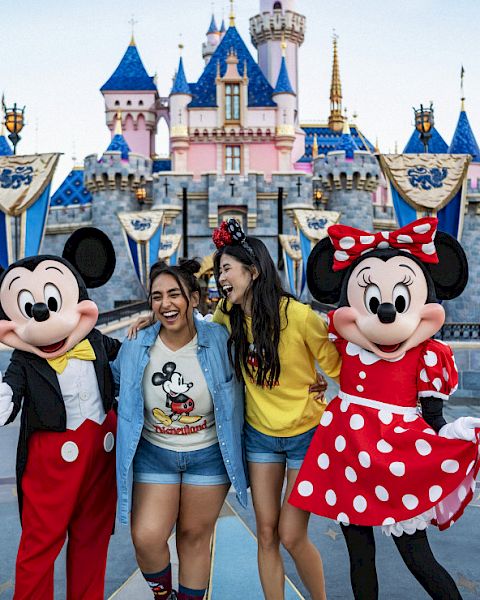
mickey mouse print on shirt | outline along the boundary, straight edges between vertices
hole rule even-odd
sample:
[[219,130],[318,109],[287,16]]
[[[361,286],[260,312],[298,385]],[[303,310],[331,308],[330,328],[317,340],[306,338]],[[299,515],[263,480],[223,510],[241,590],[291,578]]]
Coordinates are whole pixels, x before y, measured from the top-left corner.
[[176,370],[176,364],[173,362],[166,362],[162,368],[162,372],[155,372],[152,377],[152,383],[156,386],[161,386],[166,395],[166,406],[171,412],[169,416],[159,408],[153,409],[152,413],[160,422],[169,425],[174,421],[179,421],[183,423],[194,423],[201,420],[202,416],[190,415],[194,408],[195,404],[192,398],[184,394],[195,384],[185,382],[183,375]]

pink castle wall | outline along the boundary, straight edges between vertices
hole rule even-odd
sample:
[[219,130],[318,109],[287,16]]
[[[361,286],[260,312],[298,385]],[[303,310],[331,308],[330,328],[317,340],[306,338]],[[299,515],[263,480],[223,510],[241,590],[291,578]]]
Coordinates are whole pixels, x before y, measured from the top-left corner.
[[202,173],[217,171],[216,158],[217,160],[217,149],[215,144],[191,144],[188,149],[187,166],[187,171],[193,173],[194,179],[199,180]]
[[137,125],[136,129],[131,115],[127,115],[123,128],[123,135],[130,148],[131,152],[143,155],[143,156],[150,157],[153,152],[151,145],[151,136],[149,131],[147,130],[144,117],[140,114],[137,121]]
[[278,161],[277,150],[273,144],[253,144],[255,143],[249,145],[249,170],[252,171],[264,173],[266,181],[271,180],[272,172],[278,171]]

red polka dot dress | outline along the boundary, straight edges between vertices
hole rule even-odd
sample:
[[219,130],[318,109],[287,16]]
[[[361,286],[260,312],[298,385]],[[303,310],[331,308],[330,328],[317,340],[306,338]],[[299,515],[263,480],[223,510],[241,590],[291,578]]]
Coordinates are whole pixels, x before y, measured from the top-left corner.
[[456,389],[458,378],[454,358],[450,348],[441,342],[429,339],[394,361],[380,360],[376,355],[340,338],[334,330],[331,312],[329,333],[342,357],[339,394],[330,403],[324,413],[301,468],[289,500],[296,507],[342,522],[368,526],[383,525],[385,532],[400,535],[424,528],[431,522],[444,530],[460,517],[472,497],[475,486],[475,477],[479,469],[480,429],[475,443],[439,437],[426,423],[417,410],[417,398],[434,396],[445,400]]

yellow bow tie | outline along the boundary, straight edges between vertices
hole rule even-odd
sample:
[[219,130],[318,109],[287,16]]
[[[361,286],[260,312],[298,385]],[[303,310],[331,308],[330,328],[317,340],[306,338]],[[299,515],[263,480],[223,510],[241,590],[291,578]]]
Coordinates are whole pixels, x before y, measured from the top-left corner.
[[56,372],[60,374],[63,372],[67,365],[69,358],[76,358],[82,360],[92,361],[96,359],[95,353],[88,339],[85,339],[63,355],[57,357],[52,359],[47,359],[47,361]]

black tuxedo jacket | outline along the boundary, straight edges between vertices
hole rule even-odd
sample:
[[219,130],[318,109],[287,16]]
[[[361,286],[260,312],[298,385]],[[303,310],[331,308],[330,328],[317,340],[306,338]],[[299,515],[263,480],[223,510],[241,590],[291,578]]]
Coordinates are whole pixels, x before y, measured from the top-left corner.
[[[36,431],[42,430],[62,432],[66,430],[66,411],[56,372],[46,360],[34,354],[19,350],[14,350],[11,361],[2,379],[12,387],[14,408],[7,423],[13,421],[22,408],[21,425],[17,453],[16,472],[19,507],[21,514],[22,502],[21,480],[26,466],[29,436]],[[113,407],[115,399],[115,388],[109,362],[115,359],[121,344],[119,341],[103,335],[94,328],[87,337],[93,347],[96,358],[93,362],[105,413]]]

